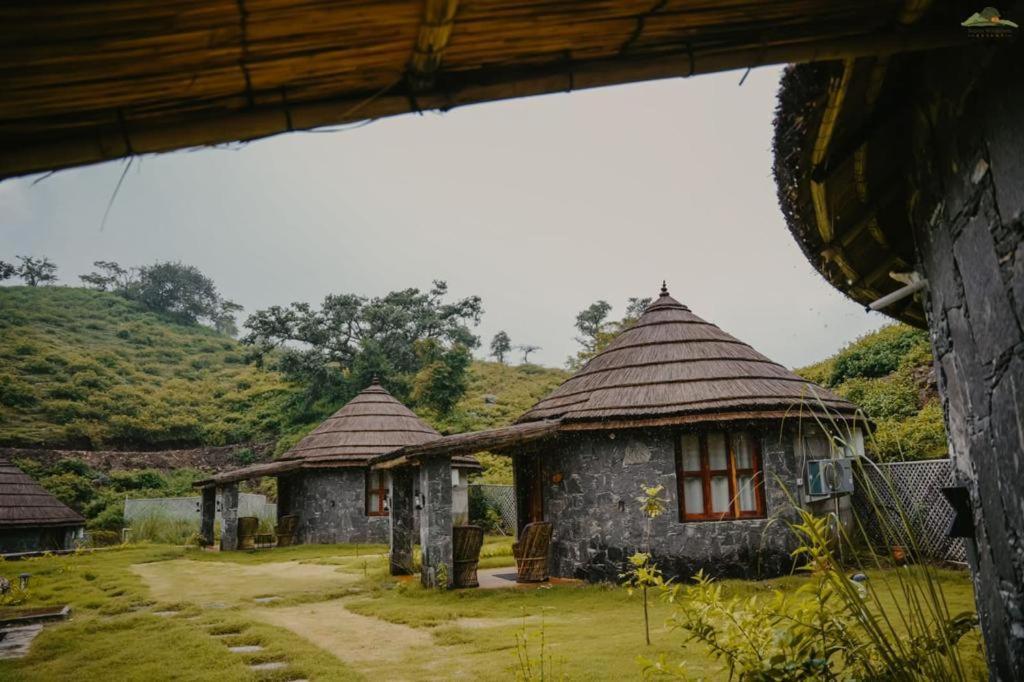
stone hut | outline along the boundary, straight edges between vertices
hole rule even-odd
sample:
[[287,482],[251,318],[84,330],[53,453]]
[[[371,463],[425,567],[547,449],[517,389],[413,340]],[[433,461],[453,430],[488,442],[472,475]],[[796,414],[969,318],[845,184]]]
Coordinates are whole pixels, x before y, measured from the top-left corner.
[[[644,486],[662,485],[667,512],[653,522],[651,551],[667,575],[689,577],[701,568],[713,575],[745,577],[777,575],[791,570],[792,535],[783,521],[793,516],[792,500],[802,496],[804,461],[862,452],[863,440],[854,405],[800,377],[690,311],[664,289],[634,325],[510,427],[474,434],[461,434],[405,448],[388,456],[394,461],[458,455],[485,449],[512,456],[520,528],[533,520],[553,523],[551,575],[596,580],[618,580],[627,556],[643,545],[644,518],[637,502]],[[831,511],[838,500],[821,498]]]
[[[406,446],[425,443],[440,438],[440,434],[396,399],[374,378],[373,383],[327,419],[277,460],[219,474],[198,484],[204,487],[204,511],[210,510],[207,537],[212,537],[212,514],[219,488],[225,528],[236,521],[237,515],[232,513],[232,499],[237,508],[237,482],[260,476],[276,476],[278,484],[278,516],[298,515],[297,541],[301,543],[388,542],[390,473],[368,468],[369,459]],[[451,473],[453,522],[464,523],[468,517],[468,473],[481,468],[474,458],[465,456],[453,459]],[[228,538],[228,549],[233,541],[229,529]]]
[[74,549],[75,539],[82,539],[85,520],[81,515],[69,508],[11,462],[0,458],[0,554]]

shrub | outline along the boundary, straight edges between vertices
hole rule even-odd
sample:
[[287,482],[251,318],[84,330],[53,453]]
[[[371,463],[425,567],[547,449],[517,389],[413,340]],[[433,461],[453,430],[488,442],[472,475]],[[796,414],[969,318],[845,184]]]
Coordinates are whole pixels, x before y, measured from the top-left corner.
[[948,456],[948,444],[941,407],[937,400],[931,400],[919,412],[904,419],[896,419],[880,421],[878,427],[869,443],[873,454],[878,459],[884,461],[893,461],[943,458]]
[[897,324],[885,328],[854,342],[838,354],[835,358],[828,384],[833,387],[851,378],[883,377],[899,368],[903,357],[916,347],[928,347],[927,333],[901,324]]
[[15,377],[8,375],[0,375],[0,404],[9,407],[28,407],[34,405],[37,400],[33,387],[29,384]]
[[122,541],[120,532],[113,530],[96,529],[89,531],[89,545],[96,547],[110,546],[118,544]]
[[187,520],[169,518],[158,514],[153,514],[132,522],[130,538],[131,542],[148,542],[181,545],[188,544],[193,537],[198,531],[198,524]]
[[[834,550],[836,543],[827,517],[814,517],[801,510],[801,522],[792,526],[801,544],[793,555],[803,559],[812,577],[790,599],[780,589],[743,598],[724,598],[721,586],[699,572],[693,584],[665,587],[663,598],[675,606],[670,626],[685,633],[687,640],[704,644],[713,656],[724,662],[731,680],[796,682],[807,679],[892,680],[965,680],[971,677],[960,658],[958,642],[978,624],[975,613],[966,612],[950,616],[940,582],[927,566],[914,566],[895,574],[901,589],[892,591],[893,605],[880,599],[870,579],[859,584],[847,577]],[[685,664],[670,666],[663,657],[656,662],[642,661],[647,676],[685,676]]]

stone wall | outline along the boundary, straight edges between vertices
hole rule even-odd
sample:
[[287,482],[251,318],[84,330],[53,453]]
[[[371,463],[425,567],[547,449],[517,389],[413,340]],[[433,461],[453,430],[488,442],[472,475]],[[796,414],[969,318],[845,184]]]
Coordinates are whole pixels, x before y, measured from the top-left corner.
[[[779,575],[791,569],[791,539],[786,525],[769,519],[793,512],[784,487],[796,495],[796,467],[791,433],[780,437],[777,425],[759,432],[766,477],[767,520],[684,522],[679,521],[674,429],[662,429],[583,433],[571,438],[563,438],[539,452],[542,461],[544,518],[553,523],[552,575],[597,580],[618,580],[627,557],[642,546],[644,520],[636,498],[642,494],[642,486],[662,484],[667,512],[653,522],[651,552],[666,575],[688,577],[701,568],[711,575],[742,577]],[[552,474],[561,473],[561,482],[553,483]]]
[[73,527],[11,528],[0,530],[0,554],[74,549],[75,540],[81,537],[82,526]]
[[992,677],[1007,680],[1024,680],[1024,382],[1024,91],[1018,86],[1024,78],[1024,40],[929,56],[921,65],[917,110],[921,123],[913,128],[914,164],[910,174],[916,189],[910,203],[921,272],[929,281],[925,302],[956,476],[971,492],[976,539],[973,558],[976,595]]
[[186,449],[143,451],[113,450],[109,451],[0,447],[0,456],[10,460],[27,459],[48,467],[66,459],[77,459],[100,471],[151,469],[166,471],[184,468],[192,468],[214,473],[228,470],[240,466],[237,454],[243,450],[250,450],[257,462],[271,459],[275,443],[271,441],[263,443],[247,443],[224,446],[204,446]]
[[288,508],[280,510],[282,514],[296,514],[300,517],[297,536],[300,543],[331,543],[360,542],[387,543],[389,535],[389,521],[387,516],[367,516],[365,509],[366,468],[347,468],[330,470],[310,471],[279,478],[279,484],[288,486]]

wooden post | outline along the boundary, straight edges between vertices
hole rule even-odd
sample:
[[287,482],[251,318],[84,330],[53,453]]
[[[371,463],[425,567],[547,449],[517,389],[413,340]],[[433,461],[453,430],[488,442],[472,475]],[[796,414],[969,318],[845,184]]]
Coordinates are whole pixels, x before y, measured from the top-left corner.
[[452,556],[452,511],[451,458],[447,454],[426,458],[420,463],[419,476],[419,483],[422,506],[420,521],[420,539],[422,555],[421,582],[426,587],[448,587],[451,583],[453,569]]
[[411,467],[400,467],[391,470],[390,507],[390,575],[410,575],[413,571],[413,558],[415,503],[414,485],[416,471]]
[[201,524],[200,533],[202,540],[204,546],[213,546],[215,538],[216,494],[216,489],[213,485],[202,488],[201,495]]
[[237,483],[229,483],[221,486],[222,518],[222,530],[220,547],[221,551],[232,551],[238,549],[238,505],[239,499]]

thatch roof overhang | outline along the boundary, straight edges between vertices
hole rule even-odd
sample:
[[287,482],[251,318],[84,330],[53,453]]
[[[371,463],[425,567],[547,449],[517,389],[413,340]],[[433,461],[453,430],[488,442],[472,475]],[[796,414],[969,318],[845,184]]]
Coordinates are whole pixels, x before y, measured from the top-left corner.
[[933,21],[926,0],[884,0],[868,3],[852,0],[619,0],[615,2],[576,0],[474,2],[470,0],[362,0],[321,4],[304,0],[187,0],[173,3],[79,0],[42,3],[14,2],[0,6],[0,41],[4,46],[0,69],[0,178],[149,153],[255,139],[272,135],[432,109],[444,110],[473,103],[781,63],[822,61],[930,49],[963,41],[957,22]]
[[[374,457],[390,453],[401,448],[427,443],[441,438],[440,434],[396,399],[376,379],[375,378],[373,383],[358,394],[274,462],[262,463],[221,473],[196,483],[197,488],[225,484],[265,476],[274,476],[290,473],[300,469],[335,469],[367,466]],[[464,469],[481,469],[479,463],[473,457],[465,456],[453,461],[453,466]]]
[[552,439],[557,436],[560,426],[560,419],[523,424],[519,424],[476,432],[449,435],[422,445],[406,447],[389,454],[376,457],[371,463],[374,468],[385,469],[416,465],[421,460],[439,456],[452,456],[453,465],[459,457],[486,451],[501,453],[509,449],[535,442]]
[[0,458],[0,531],[7,529],[39,527],[71,527],[84,525],[85,518],[71,509],[10,461]]
[[635,325],[622,332],[612,343],[518,420],[520,424],[559,419],[562,431],[738,421],[796,418],[856,419],[858,410],[853,404],[793,373],[695,314],[668,294],[664,286],[660,296],[647,308]]
[[[921,77],[926,54],[850,56],[832,63],[794,65],[787,69],[781,83],[775,120],[774,169],[780,204],[792,234],[810,263],[836,288],[865,306],[904,286],[903,275],[913,270],[916,257],[909,218],[916,193],[910,185],[912,129],[923,124],[925,115],[918,105],[923,91],[933,86]],[[909,297],[882,310],[891,317],[921,328],[926,326],[920,298]],[[936,3],[929,12],[929,20],[956,25],[977,8],[960,3]],[[993,48],[975,41],[973,46],[957,48],[964,54],[952,62],[975,63],[972,59]]]

